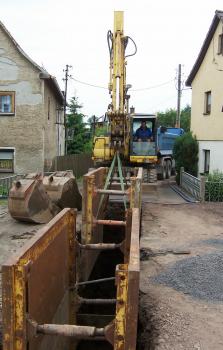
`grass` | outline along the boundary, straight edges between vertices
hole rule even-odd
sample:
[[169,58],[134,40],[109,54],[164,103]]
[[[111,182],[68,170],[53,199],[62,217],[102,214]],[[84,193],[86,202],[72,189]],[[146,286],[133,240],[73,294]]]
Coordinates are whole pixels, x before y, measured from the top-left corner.
[[1,199],[0,197],[0,206],[4,206],[7,205],[7,199]]

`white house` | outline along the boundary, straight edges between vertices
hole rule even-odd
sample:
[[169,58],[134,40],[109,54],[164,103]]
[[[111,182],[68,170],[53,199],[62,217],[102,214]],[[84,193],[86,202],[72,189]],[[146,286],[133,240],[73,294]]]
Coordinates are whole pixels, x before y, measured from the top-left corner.
[[199,173],[205,173],[212,172],[217,169],[223,172],[223,11],[216,11],[212,22],[196,61],[185,84],[192,87],[192,103],[191,130],[197,137],[199,144]]

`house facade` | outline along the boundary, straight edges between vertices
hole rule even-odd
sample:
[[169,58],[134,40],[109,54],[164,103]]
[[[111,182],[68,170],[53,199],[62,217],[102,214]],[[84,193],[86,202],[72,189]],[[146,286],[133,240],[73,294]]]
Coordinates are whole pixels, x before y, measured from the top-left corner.
[[185,84],[192,87],[192,99],[191,122],[191,130],[196,137],[199,143],[199,173],[207,173],[216,170],[223,171],[223,85],[223,11],[216,11],[212,22],[197,59]]
[[28,57],[1,22],[0,23],[0,177],[6,174],[17,173],[39,172],[49,170],[55,156],[64,154],[64,120],[63,113],[64,97],[55,78],[49,74]]

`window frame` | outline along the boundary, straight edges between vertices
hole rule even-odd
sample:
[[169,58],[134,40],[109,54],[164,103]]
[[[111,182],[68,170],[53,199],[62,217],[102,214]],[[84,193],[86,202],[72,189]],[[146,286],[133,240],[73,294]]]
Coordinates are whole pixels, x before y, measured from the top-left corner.
[[14,116],[15,114],[15,91],[0,91],[0,97],[3,96],[11,96],[11,105],[12,103],[11,107],[12,111],[10,112],[1,112],[0,110],[0,116]]
[[[0,166],[0,173],[14,173],[15,165],[15,148],[11,148],[7,147],[8,148],[1,147],[0,150],[0,163],[1,165],[1,161],[5,159],[8,160],[12,160],[12,167],[10,168],[1,168]],[[8,153],[12,154],[12,157],[8,158],[9,159],[5,158],[1,158],[1,152]]]
[[[210,115],[211,113],[212,98],[212,94],[211,90],[207,91],[203,94],[205,94],[204,103],[204,113],[202,114],[206,115]],[[209,95],[211,99],[210,104],[209,106],[208,101],[208,99]],[[210,105],[210,109],[209,107]]]

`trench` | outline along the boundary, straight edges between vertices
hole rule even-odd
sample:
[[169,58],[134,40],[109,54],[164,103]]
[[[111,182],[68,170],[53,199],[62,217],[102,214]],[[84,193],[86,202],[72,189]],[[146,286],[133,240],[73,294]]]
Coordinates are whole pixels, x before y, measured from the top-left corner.
[[[100,328],[105,326],[114,319],[116,306],[114,305],[82,305],[78,311],[77,322],[79,325],[83,325],[83,321],[88,321],[88,325],[92,325]],[[92,272],[88,280],[93,280],[115,276],[116,265],[123,263],[124,257],[122,251],[118,250],[104,251],[100,253],[97,259]],[[81,297],[90,299],[93,298],[116,299],[116,291],[115,280],[106,281],[106,282],[88,285],[79,289],[79,294]],[[119,243],[124,239],[125,235],[124,227],[108,226],[104,226],[103,231],[103,243]],[[81,340],[78,345],[77,350],[108,350],[113,349],[113,346],[106,341],[102,340],[97,341],[87,340]],[[106,213],[105,219],[124,220],[124,209],[122,203],[109,203]]]

